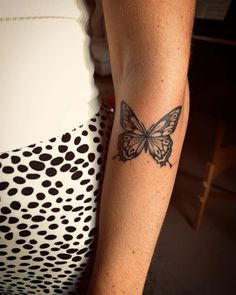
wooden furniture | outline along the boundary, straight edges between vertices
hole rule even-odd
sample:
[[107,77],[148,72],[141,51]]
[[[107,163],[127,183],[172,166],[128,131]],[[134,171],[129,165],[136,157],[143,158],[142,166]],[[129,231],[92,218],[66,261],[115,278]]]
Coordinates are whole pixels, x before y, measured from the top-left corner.
[[[236,165],[236,144],[227,146],[224,146],[223,143],[225,131],[225,126],[222,120],[219,124],[218,128],[214,147],[211,161],[207,163],[206,168],[206,174],[202,183],[202,188],[201,192],[199,196],[199,203],[193,226],[194,229],[198,229],[201,224],[208,199],[210,196],[231,197],[229,194],[222,192],[212,192],[212,185],[215,178]],[[236,198],[236,194],[232,196]]]

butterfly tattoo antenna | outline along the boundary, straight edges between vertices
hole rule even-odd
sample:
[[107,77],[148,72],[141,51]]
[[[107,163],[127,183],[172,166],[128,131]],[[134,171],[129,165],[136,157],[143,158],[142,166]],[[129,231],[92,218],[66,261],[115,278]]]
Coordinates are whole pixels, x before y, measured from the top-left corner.
[[145,154],[148,150],[152,157],[161,167],[166,166],[167,162],[171,168],[172,166],[169,160],[170,155],[171,157],[173,142],[170,135],[175,131],[181,111],[182,107],[178,106],[168,113],[157,122],[151,125],[151,127],[147,130],[142,122],[139,121],[137,117],[127,103],[121,100],[120,119],[121,126],[124,130],[118,137],[118,154],[112,157],[114,159],[119,156],[119,160],[126,162],[127,160],[131,160],[139,155],[144,148]]

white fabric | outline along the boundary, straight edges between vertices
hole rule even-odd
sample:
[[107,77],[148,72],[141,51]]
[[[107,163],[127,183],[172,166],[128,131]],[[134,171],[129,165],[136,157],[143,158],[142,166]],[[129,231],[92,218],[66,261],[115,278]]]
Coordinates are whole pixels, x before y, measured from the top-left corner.
[[90,38],[87,32],[89,13],[83,0],[0,0],[0,125],[0,153],[28,145],[60,134],[64,131],[68,131],[85,122],[95,114],[99,109],[101,102],[98,96],[98,90],[93,79],[94,67],[90,54]]

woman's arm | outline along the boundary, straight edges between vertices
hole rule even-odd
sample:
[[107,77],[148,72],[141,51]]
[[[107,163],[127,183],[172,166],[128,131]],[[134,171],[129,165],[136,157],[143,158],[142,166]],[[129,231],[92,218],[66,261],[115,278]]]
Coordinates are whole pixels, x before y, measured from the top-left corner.
[[[189,61],[191,37],[195,7],[195,0],[103,0],[103,4],[111,61],[112,71],[116,100],[116,111],[108,155],[100,207],[98,243],[93,273],[90,285],[89,295],[97,295],[142,294],[145,281],[157,240],[169,202],[175,179],[188,118],[188,107],[189,92],[187,74]],[[161,124],[150,127],[161,119]],[[150,131],[148,135],[141,123]]]

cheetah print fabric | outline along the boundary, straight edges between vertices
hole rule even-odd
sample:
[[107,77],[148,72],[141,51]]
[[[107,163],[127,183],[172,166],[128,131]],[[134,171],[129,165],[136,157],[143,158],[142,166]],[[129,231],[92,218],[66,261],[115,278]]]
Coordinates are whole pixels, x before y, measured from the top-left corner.
[[91,274],[96,249],[98,217],[100,193],[113,119],[113,114],[108,107],[103,103],[98,113],[86,123],[60,136],[21,148],[6,152],[0,154],[0,294],[28,295],[33,294],[86,294]]

